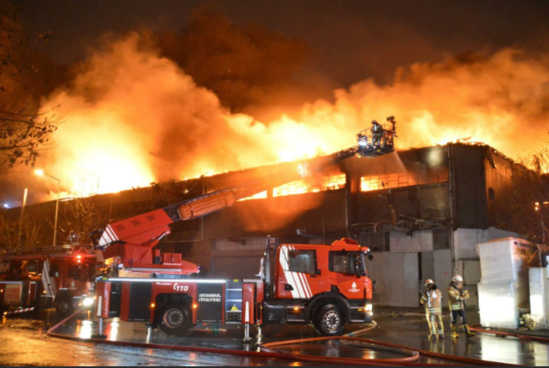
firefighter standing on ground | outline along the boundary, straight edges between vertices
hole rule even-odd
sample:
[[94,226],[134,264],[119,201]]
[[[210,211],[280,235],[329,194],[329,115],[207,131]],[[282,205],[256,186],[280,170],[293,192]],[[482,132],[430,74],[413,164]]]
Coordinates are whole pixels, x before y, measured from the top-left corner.
[[449,306],[451,313],[452,321],[451,319],[452,338],[458,338],[458,335],[456,331],[457,318],[460,317],[463,326],[467,337],[475,336],[475,333],[470,330],[467,323],[465,313],[466,305],[465,307],[465,302],[469,297],[468,291],[463,288],[463,279],[460,275],[456,275],[452,280],[449,286],[448,292],[449,298]]
[[422,295],[420,300],[421,304],[425,305],[426,316],[428,323],[430,332],[429,339],[436,338],[434,337],[444,338],[444,330],[442,318],[442,293],[436,286],[433,280],[429,279],[425,282],[426,291]]

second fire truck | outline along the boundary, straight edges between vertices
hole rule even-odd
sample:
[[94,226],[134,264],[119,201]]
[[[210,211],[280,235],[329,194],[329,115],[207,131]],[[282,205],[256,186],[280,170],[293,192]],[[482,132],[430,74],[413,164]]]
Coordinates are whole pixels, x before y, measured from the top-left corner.
[[91,247],[57,246],[59,247],[12,249],[0,255],[0,310],[4,315],[30,312],[34,312],[44,308],[54,307],[59,315],[64,316],[71,314],[75,309],[82,306],[87,307],[93,305],[94,283],[96,276],[96,268],[101,265]]

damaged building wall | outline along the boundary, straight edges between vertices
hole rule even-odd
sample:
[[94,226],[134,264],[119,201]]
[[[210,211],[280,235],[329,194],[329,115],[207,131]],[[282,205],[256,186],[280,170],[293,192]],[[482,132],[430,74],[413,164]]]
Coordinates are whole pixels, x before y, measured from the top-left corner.
[[[512,162],[486,146],[478,146],[456,144],[443,147],[437,147],[438,151],[426,150],[416,150],[411,154],[402,156],[408,170],[414,166],[423,166],[424,170],[433,170],[429,165],[436,151],[439,158],[450,157],[451,161],[440,159],[438,163],[449,164],[451,183],[424,185],[373,192],[364,193],[360,204],[359,217],[363,222],[390,221],[389,202],[395,212],[397,221],[403,221],[397,227],[385,226],[385,230],[389,233],[390,247],[375,247],[393,253],[404,253],[417,254],[421,270],[417,286],[422,286],[425,279],[434,278],[444,292],[454,272],[464,274],[472,295],[470,305],[478,304],[476,288],[478,282],[479,266],[476,244],[483,241],[517,235],[512,232],[487,226],[496,214],[489,212],[490,201],[494,201],[494,195],[512,180]],[[377,282],[390,288],[392,284],[384,279],[390,280],[391,276],[377,270],[380,267],[391,267],[384,254],[374,268],[374,273],[378,278]],[[383,292],[383,287],[378,302],[393,305],[395,299],[384,297],[395,291]],[[421,230],[421,225],[433,224],[433,220],[443,227],[430,230]],[[384,219],[379,219],[379,213],[376,209],[375,202],[386,202],[381,212]],[[453,230],[448,221],[453,213]],[[411,158],[422,159],[422,164],[415,162]],[[407,303],[414,305],[414,298]],[[405,231],[412,226],[414,231]],[[367,239],[366,235],[362,234],[361,239]],[[403,263],[402,267],[412,267]]]
[[453,215],[453,225],[455,229],[460,228],[477,228],[484,229],[488,227],[486,192],[486,184],[484,174],[485,147],[481,147],[457,144],[449,145],[449,154],[451,158],[451,169],[452,191],[453,204],[454,208]]
[[308,233],[320,235],[324,232],[329,232],[345,230],[345,194],[343,189],[318,193],[311,193],[238,202],[232,207],[205,217],[205,238],[233,238],[272,234],[289,235],[296,234],[298,228],[304,230]]

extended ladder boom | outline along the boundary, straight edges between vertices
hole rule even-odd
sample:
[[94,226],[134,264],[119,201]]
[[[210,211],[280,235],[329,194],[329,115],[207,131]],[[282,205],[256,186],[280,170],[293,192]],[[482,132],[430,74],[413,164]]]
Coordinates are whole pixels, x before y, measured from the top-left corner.
[[328,155],[311,159],[303,162],[297,166],[296,170],[288,170],[284,168],[248,183],[235,187],[220,190],[210,193],[169,206],[123,220],[110,223],[101,234],[96,243],[96,247],[106,252],[105,259],[116,255],[120,250],[108,249],[113,245],[124,246],[125,254],[124,258],[132,257],[143,262],[143,257],[150,258],[150,250],[164,237],[170,233],[169,225],[175,222],[196,219],[231,206],[240,199],[245,198],[316,173],[330,166],[335,165],[348,158],[358,155],[362,157],[374,157],[386,154],[394,151],[393,145],[394,129],[385,129],[382,144],[364,146],[360,141],[365,139],[362,135],[359,140],[359,145]]

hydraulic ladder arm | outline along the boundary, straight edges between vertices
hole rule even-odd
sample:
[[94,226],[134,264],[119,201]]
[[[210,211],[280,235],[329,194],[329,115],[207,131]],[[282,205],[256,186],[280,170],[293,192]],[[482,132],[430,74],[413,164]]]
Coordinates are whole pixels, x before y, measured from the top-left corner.
[[357,138],[359,145],[328,155],[306,160],[299,164],[296,170],[280,170],[248,183],[235,187],[220,190],[209,193],[172,205],[119,221],[112,222],[101,232],[95,232],[92,238],[97,249],[102,250],[105,259],[120,255],[123,264],[152,264],[152,249],[166,236],[170,233],[170,224],[179,221],[186,221],[202,217],[225,208],[231,207],[236,201],[319,172],[328,167],[337,164],[346,159],[357,155],[361,157],[377,157],[394,151],[393,139],[395,135],[394,120],[391,120],[393,127],[384,130],[383,145],[376,146],[372,144],[364,145],[363,142],[370,142],[371,138],[360,134]]

